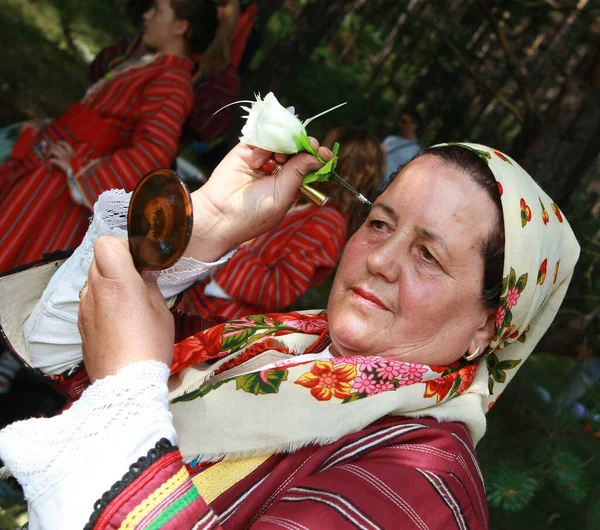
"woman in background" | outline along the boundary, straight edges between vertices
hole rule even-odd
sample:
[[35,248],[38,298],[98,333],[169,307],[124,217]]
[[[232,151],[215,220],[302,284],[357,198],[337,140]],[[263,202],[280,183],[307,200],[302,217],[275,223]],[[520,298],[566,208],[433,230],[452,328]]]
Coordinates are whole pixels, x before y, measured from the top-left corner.
[[205,50],[214,37],[217,26],[217,9],[213,0],[156,0],[153,6],[144,16],[144,31],[142,37],[145,48],[154,52],[120,64],[90,87],[82,101],[74,104],[38,132],[19,142],[15,148],[22,156],[13,156],[0,166],[0,272],[41,258],[44,253],[71,248],[80,243],[88,227],[91,208],[103,190],[115,188],[133,189],[141,177],[154,168],[169,167],[177,152],[182,129],[192,107],[191,54]]

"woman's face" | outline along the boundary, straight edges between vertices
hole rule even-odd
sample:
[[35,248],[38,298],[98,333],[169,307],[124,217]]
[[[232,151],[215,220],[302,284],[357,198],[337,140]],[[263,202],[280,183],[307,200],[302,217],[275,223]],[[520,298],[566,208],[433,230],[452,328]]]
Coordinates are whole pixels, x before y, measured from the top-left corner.
[[177,34],[178,26],[174,11],[171,6],[170,0],[154,0],[152,7],[143,15],[144,29],[142,39],[147,48],[161,52]]
[[348,242],[336,274],[328,306],[333,352],[340,356],[377,355],[398,360],[433,365],[444,365],[457,360],[468,350],[472,352],[479,346],[483,350],[489,343],[494,331],[494,312],[488,309],[481,298],[484,270],[482,248],[498,220],[496,207],[485,191],[465,175],[433,156],[422,156],[411,162],[377,200],[366,221]]

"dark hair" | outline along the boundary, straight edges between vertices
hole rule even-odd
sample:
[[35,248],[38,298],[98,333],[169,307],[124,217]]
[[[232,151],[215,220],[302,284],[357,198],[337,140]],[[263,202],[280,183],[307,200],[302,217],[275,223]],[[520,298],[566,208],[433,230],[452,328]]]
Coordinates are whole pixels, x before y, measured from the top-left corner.
[[[372,132],[364,128],[355,127],[333,129],[329,132],[323,142],[324,147],[333,148],[334,142],[339,142],[340,146],[338,163],[336,169],[337,173],[368,198],[372,198],[380,186],[381,178],[385,171],[385,156],[377,136]],[[337,183],[331,182],[320,187],[330,198],[335,204],[337,209],[343,213],[352,213],[356,208],[356,199]]]
[[217,3],[213,0],[170,0],[171,6],[178,20],[186,20],[189,24],[189,28],[186,34],[190,53],[194,54],[203,53],[214,39],[218,28]]
[[[504,259],[505,236],[502,206],[497,182],[487,163],[474,152],[468,148],[456,145],[446,145],[428,148],[415,158],[427,155],[435,156],[450,165],[469,176],[474,182],[484,189],[495,204],[499,222],[484,244],[482,250],[484,261],[484,282],[482,292],[482,299],[488,308],[495,309],[499,307]],[[382,189],[382,193],[400,173],[402,166],[389,180]]]
[[415,133],[419,136],[421,131],[422,123],[422,118],[420,114],[414,109],[405,109],[400,113],[400,117],[405,114],[410,116],[415,123],[416,127],[416,129]]

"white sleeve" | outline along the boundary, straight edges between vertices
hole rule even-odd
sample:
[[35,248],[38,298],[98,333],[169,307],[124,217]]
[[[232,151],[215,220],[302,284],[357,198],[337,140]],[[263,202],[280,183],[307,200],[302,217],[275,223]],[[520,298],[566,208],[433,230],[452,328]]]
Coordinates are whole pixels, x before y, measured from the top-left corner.
[[[94,207],[94,217],[81,244],[72,255],[57,271],[53,276],[33,311],[24,324],[24,336],[29,352],[29,356],[33,366],[50,375],[62,373],[74,367],[82,358],[81,338],[77,326],[79,303],[79,293],[85,282],[93,257],[94,244],[101,236],[110,235],[127,238],[127,215],[131,194],[121,190],[111,190],[101,194]],[[205,263],[184,256],[171,268],[159,274],[158,285],[165,298],[175,295],[189,287],[196,281],[208,273],[210,269],[227,261],[234,254],[233,250],[214,263]]]
[[78,401],[60,415],[50,418],[37,418],[16,422],[0,431],[0,457],[23,488],[28,505],[30,530],[48,529],[79,530],[84,527],[93,511],[94,503],[120,479],[137,459],[147,454],[162,437],[176,445],[176,433],[172,423],[167,400],[169,369],[163,362],[145,361],[128,365],[116,374],[97,381],[86,390]]

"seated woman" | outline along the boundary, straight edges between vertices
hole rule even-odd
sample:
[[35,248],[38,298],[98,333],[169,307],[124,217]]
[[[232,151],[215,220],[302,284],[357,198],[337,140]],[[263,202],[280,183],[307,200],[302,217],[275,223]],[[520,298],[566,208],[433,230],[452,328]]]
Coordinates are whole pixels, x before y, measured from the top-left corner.
[[[240,9],[239,0],[230,0],[218,3],[217,10],[219,23],[212,43],[201,53],[194,57],[192,72],[193,95],[194,101],[190,114],[183,131],[184,141],[193,140],[204,143],[220,139],[228,129],[231,119],[233,108],[228,108],[216,113],[221,108],[237,100],[241,89],[241,81],[236,67],[230,59],[230,51],[236,28]],[[124,62],[141,57],[148,51],[146,42],[142,35],[127,38],[113,46],[103,49],[92,62],[90,69],[90,82],[95,83],[113,69]]]
[[[230,319],[253,314],[283,310],[310,288],[317,286],[327,278],[337,264],[347,237],[350,218],[353,210],[357,209],[357,201],[337,183],[331,182],[326,184],[318,184],[319,189],[325,192],[329,200],[323,207],[318,207],[311,203],[294,205],[282,222],[270,231],[243,245],[230,260],[211,271],[210,278],[203,279],[185,292],[180,307],[186,313],[193,313],[206,316],[217,315]],[[325,143],[330,148],[336,140],[341,145],[337,170],[342,177],[365,195],[372,196],[380,185],[380,180],[384,170],[384,157],[376,136],[365,129],[352,128],[345,130],[340,130]]]
[[[100,238],[78,309],[85,365],[92,384],[72,406],[58,417],[18,422],[0,432],[0,457],[23,486],[29,503],[30,528],[144,528],[399,528],[488,528],[487,504],[481,475],[473,447],[485,433],[485,416],[552,322],[568,288],[580,248],[562,212],[515,161],[501,152],[476,144],[444,144],[428,149],[401,170],[377,199],[366,220],[348,242],[333,284],[327,312],[258,315],[219,325],[173,341],[174,323],[152,275],[139,276],[122,239]],[[199,261],[210,262],[280,221],[294,199],[303,175],[320,165],[307,153],[290,158],[276,176],[265,177],[259,169],[271,153],[239,144],[224,160],[207,183],[194,194],[194,235],[188,253]],[[22,305],[41,278],[39,267],[0,279],[0,294],[20,293]],[[0,303],[0,320],[10,343],[22,342],[22,322]],[[64,384],[85,368],[75,360],[62,379]],[[17,353],[26,363],[28,354],[24,346]]]
[[79,244],[87,229],[90,210],[102,191],[113,188],[131,189],[144,174],[157,167],[168,167],[176,155],[182,128],[192,107],[191,60],[187,57],[190,53],[204,50],[213,39],[217,24],[216,6],[212,0],[158,0],[144,16],[144,44],[155,52],[135,61],[124,63],[93,85],[81,102],[70,106],[65,113],[41,129],[29,146],[17,145],[25,156],[9,158],[0,168],[0,272],[41,258],[44,253],[73,247]]

